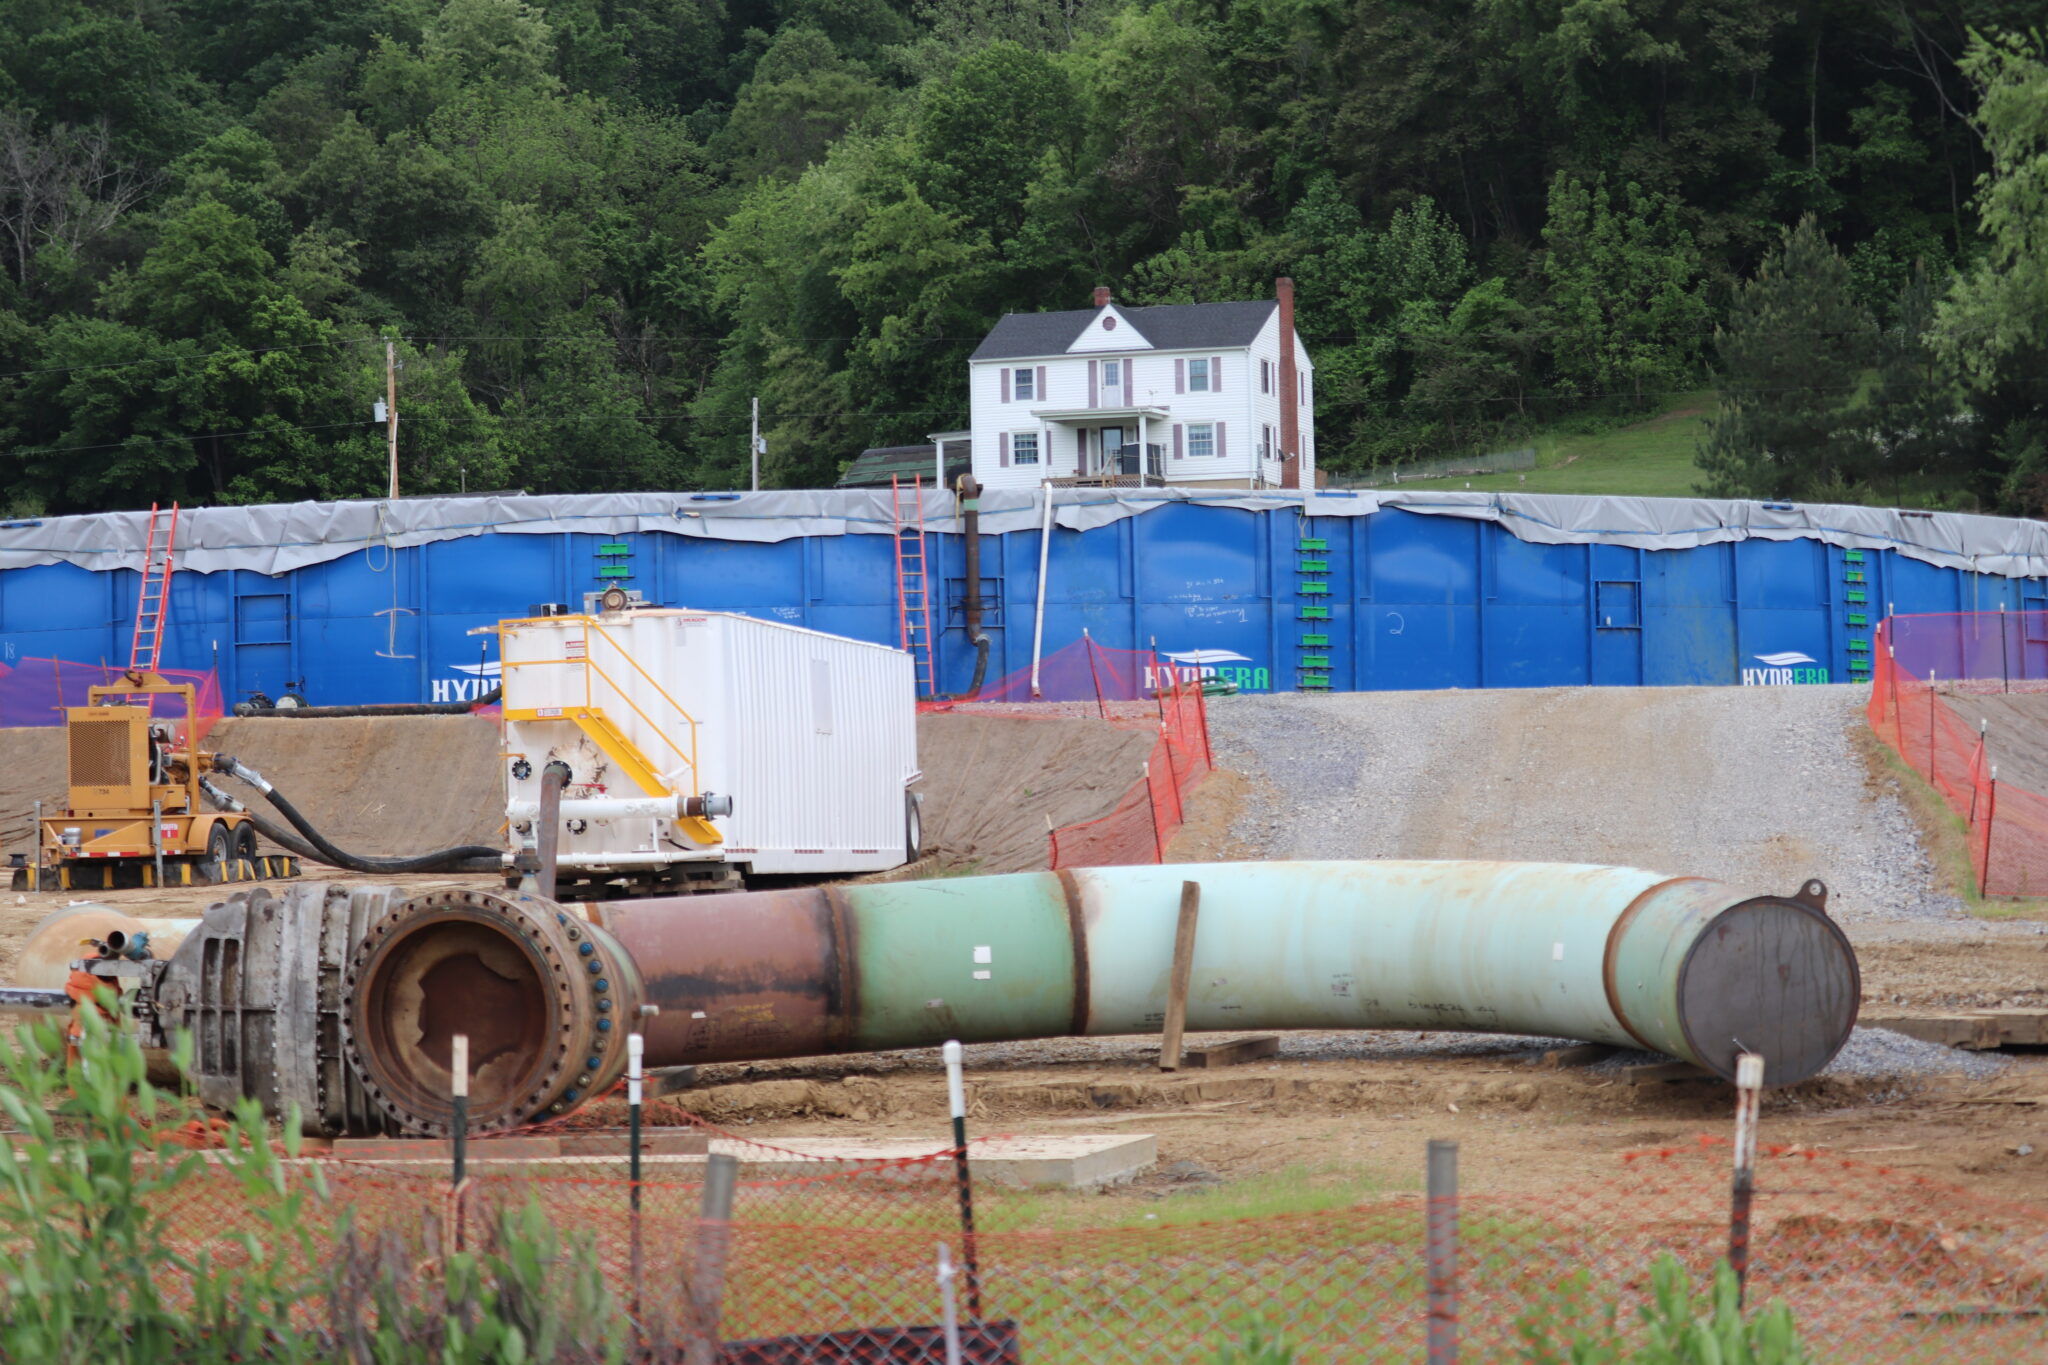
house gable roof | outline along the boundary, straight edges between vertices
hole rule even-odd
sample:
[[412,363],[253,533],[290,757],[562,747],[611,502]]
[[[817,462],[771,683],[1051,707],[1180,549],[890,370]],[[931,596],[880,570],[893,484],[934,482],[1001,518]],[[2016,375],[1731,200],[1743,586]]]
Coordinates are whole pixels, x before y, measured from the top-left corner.
[[[1153,349],[1165,351],[1249,347],[1278,304],[1269,300],[1116,309],[1150,342]],[[1063,355],[1104,310],[1090,309],[1045,313],[1004,315],[969,359],[975,361]]]

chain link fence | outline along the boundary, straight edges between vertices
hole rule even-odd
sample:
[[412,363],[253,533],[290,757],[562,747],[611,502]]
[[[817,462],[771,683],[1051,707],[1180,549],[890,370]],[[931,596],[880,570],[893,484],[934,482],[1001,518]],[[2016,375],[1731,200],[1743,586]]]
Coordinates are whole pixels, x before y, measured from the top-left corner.
[[[472,1142],[466,1180],[454,1189],[446,1164],[396,1167],[330,1158],[293,1164],[289,1179],[319,1185],[309,1219],[331,1248],[329,1288],[304,1306],[310,1320],[338,1323],[375,1307],[370,1278],[395,1268],[417,1272],[461,1248],[489,1248],[524,1211],[591,1256],[608,1301],[644,1360],[942,1362],[950,1312],[967,1360],[1184,1363],[1255,1333],[1286,1340],[1297,1362],[1422,1361],[1431,1331],[1431,1287],[1438,1289],[1436,1328],[1470,1361],[1566,1359],[1575,1332],[1608,1330],[1625,1343],[1646,1336],[1653,1264],[1669,1256],[1700,1286],[1730,1247],[1730,1146],[1717,1138],[1623,1153],[1576,1185],[1515,1162],[1487,1163],[1484,1141],[1466,1143],[1468,1156],[1506,1178],[1468,1184],[1437,1212],[1456,1233],[1447,1260],[1426,1262],[1431,1203],[1420,1191],[1420,1143],[1410,1172],[1389,1171],[1390,1190],[1360,1198],[1341,1190],[1328,1207],[1251,1217],[1214,1218],[1199,1195],[1105,1200],[1093,1192],[1031,1190],[975,1179],[973,1233],[964,1231],[954,1149],[885,1163],[792,1152],[707,1127],[675,1110],[649,1118],[704,1132],[717,1158],[649,1158],[636,1186],[623,1158],[494,1161],[492,1138]],[[1784,1303],[1815,1359],[1866,1362],[2019,1362],[2048,1354],[2048,1213],[1816,1148],[1762,1147],[1749,1231],[1748,1306]],[[250,1193],[223,1178],[180,1187],[193,1255],[233,1255]],[[706,1160],[738,1163],[726,1217],[706,1218]],[[968,1144],[969,1171],[985,1144]]]

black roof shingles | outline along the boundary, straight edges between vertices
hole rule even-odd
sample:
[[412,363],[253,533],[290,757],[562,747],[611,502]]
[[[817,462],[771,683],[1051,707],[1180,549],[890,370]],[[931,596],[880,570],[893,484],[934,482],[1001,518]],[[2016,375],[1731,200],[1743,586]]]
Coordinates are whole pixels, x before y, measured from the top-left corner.
[[[1121,307],[1117,309],[1156,350],[1196,350],[1215,347],[1237,348],[1249,345],[1278,305],[1271,299],[1207,304]],[[1093,308],[1060,312],[1004,315],[969,359],[975,361],[1063,355],[1100,312]]]
[[[869,448],[851,461],[836,483],[836,487],[888,487],[893,474],[907,481],[914,476],[929,478],[933,472],[935,451],[931,443]],[[947,461],[947,482],[971,468],[967,441],[957,440],[948,442]]]

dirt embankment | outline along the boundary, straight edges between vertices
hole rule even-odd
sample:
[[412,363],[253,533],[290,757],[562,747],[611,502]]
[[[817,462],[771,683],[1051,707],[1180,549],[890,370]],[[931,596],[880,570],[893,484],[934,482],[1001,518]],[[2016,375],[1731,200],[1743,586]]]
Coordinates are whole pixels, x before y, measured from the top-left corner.
[[2048,693],[1978,695],[1945,694],[1946,704],[1974,731],[1984,722],[1987,762],[1997,765],[1999,780],[2048,796]]
[[942,867],[985,874],[1043,869],[1048,863],[1048,829],[1104,816],[1141,776],[1156,737],[1152,731],[1118,729],[1098,719],[956,712],[922,715],[918,728],[919,758],[924,771],[926,847]]

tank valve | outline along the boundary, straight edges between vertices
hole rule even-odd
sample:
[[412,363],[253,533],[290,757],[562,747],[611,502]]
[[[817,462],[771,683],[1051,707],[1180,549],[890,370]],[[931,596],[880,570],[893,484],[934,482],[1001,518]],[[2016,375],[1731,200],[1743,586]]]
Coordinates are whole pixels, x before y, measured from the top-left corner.
[[700,795],[686,798],[684,802],[684,814],[693,817],[729,817],[733,811],[733,800],[731,796],[707,792]]

